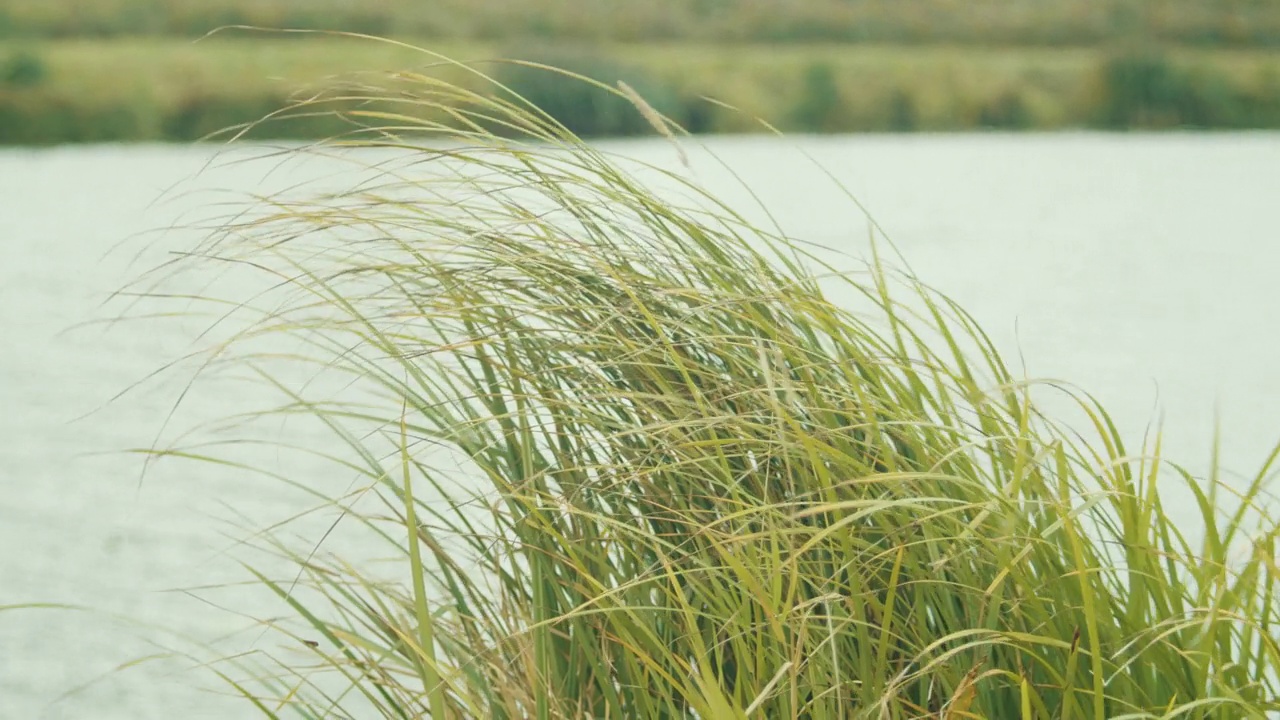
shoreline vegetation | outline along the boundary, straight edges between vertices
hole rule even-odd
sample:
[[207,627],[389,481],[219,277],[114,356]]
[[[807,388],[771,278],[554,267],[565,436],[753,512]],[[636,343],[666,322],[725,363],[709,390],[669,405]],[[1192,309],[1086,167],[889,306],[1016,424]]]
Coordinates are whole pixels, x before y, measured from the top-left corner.
[[[1158,434],[1129,448],[1100,406],[1083,392],[1015,377],[970,315],[907,274],[890,272],[874,253],[864,272],[834,275],[799,244],[752,225],[678,172],[660,175],[671,191],[657,194],[633,178],[662,171],[605,155],[517,96],[404,74],[367,85],[357,106],[373,126],[335,142],[290,151],[302,162],[312,153],[351,161],[350,190],[294,188],[257,204],[132,287],[141,321],[159,322],[154,304],[216,321],[208,356],[192,355],[197,393],[202,373],[242,370],[278,398],[233,426],[215,425],[217,441],[154,450],[162,462],[212,462],[271,478],[272,470],[238,464],[236,449],[273,442],[263,430],[306,421],[333,432],[320,457],[354,485],[343,497],[321,499],[318,512],[342,511],[346,541],[358,535],[386,550],[373,565],[346,558],[337,540],[297,547],[285,524],[253,536],[294,567],[255,578],[280,598],[280,612],[260,621],[275,640],[208,665],[265,717],[671,719],[1143,719],[1265,720],[1280,710],[1276,524],[1267,492],[1276,455],[1238,485],[1192,476],[1162,457]],[[1036,409],[1039,392],[1063,392],[1077,403],[1084,424],[1067,428]],[[674,142],[680,132],[625,90],[610,94]],[[1171,489],[1185,489],[1195,499],[1177,518],[1163,502]],[[350,88],[298,110],[349,107]],[[171,286],[212,265],[219,282]],[[382,148],[374,160],[350,149]]]
[[950,0],[659,0],[625,5],[609,0],[529,0],[515,4],[500,0],[441,0],[427,4],[412,0],[386,0],[372,5],[345,0],[207,0],[198,4],[179,0],[7,0],[0,8],[0,38],[139,37],[198,37],[217,27],[232,25],[319,30],[343,30],[382,37],[411,36],[428,41],[504,42],[542,38],[562,42],[634,43],[644,41],[678,41],[700,43],[878,43],[908,45],[953,44],[1001,46],[1094,46],[1141,37],[1157,43],[1218,47],[1280,48],[1280,7],[1266,0],[971,0],[961,3]]
[[[788,133],[1097,129],[1255,129],[1280,127],[1280,54],[1266,48],[1202,47],[1125,43],[1100,47],[832,44],[698,44],[681,41],[610,44],[549,43],[529,40],[482,43],[448,40],[426,45],[448,56],[470,60],[553,112],[582,137],[627,135],[645,131],[629,114],[595,106],[575,83],[520,71],[503,71],[493,58],[522,58],[582,72],[610,84],[622,79],[695,134],[758,132],[760,118]],[[231,31],[197,42],[176,38],[0,40],[0,145],[40,145],[82,142],[190,142],[232,125],[252,121],[306,94],[299,87],[323,88],[351,82],[350,70],[389,71],[423,66],[421,54],[359,39]],[[319,139],[343,129],[332,117],[265,124],[254,131],[260,139]],[[454,82],[466,82],[466,75],[439,68],[424,71]]]

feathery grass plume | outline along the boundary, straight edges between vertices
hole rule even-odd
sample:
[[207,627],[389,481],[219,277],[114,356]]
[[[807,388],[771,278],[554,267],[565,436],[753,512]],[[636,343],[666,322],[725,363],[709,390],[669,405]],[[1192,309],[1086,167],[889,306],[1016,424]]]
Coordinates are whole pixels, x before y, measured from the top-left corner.
[[[242,330],[215,349],[218,364],[249,370],[286,400],[264,415],[311,418],[329,431],[333,473],[359,473],[378,509],[337,497],[346,519],[395,554],[394,569],[278,544],[299,577],[254,576],[279,595],[290,619],[272,623],[305,657],[252,653],[216,667],[266,716],[422,718],[950,718],[1264,718],[1277,712],[1275,523],[1262,502],[1271,461],[1243,488],[1198,479],[1159,457],[1159,441],[1131,455],[1101,406],[1065,386],[1090,422],[1083,432],[1045,418],[974,321],[947,299],[873,261],[865,273],[818,281],[829,270],[799,243],[758,227],[681,177],[606,155],[498,86],[478,90],[405,73],[386,94],[366,88],[369,111],[341,97],[342,111],[370,128],[306,150],[353,163],[350,189],[272,196],[170,268],[226,266],[262,283],[208,299]],[[1181,483],[1192,490],[1205,533],[1170,520],[1160,489]]]

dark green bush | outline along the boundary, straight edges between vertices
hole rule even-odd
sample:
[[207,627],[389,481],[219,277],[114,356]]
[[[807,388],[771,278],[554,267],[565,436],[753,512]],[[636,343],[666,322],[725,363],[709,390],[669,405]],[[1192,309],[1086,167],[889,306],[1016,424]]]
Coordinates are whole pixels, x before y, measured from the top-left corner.
[[46,145],[64,143],[116,142],[154,139],[148,128],[148,117],[145,109],[127,100],[92,103],[85,103],[75,99],[26,90],[7,91],[0,89],[0,145]]
[[982,106],[977,119],[978,126],[990,129],[1023,129],[1031,127],[1033,120],[1021,94],[1015,91],[1005,91]]
[[6,88],[0,84],[0,145],[47,145],[51,144],[156,141],[189,142],[207,138],[227,139],[251,123],[244,136],[259,139],[314,139],[330,137],[356,129],[358,125],[339,111],[350,109],[350,104],[331,103],[309,107],[306,112],[277,112],[291,104],[284,95],[268,93],[243,97],[197,94],[187,97],[175,106],[165,107],[136,98],[122,97],[104,101],[62,95],[39,88]]
[[1135,50],[1111,55],[1104,63],[1101,74],[1102,95],[1099,107],[1100,125],[1114,129],[1192,127],[1237,127],[1250,125],[1240,95],[1221,74],[1207,68],[1191,71],[1177,65],[1158,52],[1147,50]]
[[638,69],[587,51],[536,49],[515,51],[506,56],[515,59],[496,68],[495,76],[504,85],[530,103],[538,107],[579,137],[626,136],[651,133],[652,127],[632,101],[614,92],[582,82],[567,74],[523,63],[551,66],[590,78],[612,88],[622,81],[632,88],[654,108],[683,124],[686,113],[674,92],[653,77]]
[[37,107],[33,93],[7,91],[0,87],[0,144],[9,145],[21,144],[32,145],[53,142],[45,137],[56,120],[56,116],[50,107]]
[[245,100],[235,101],[204,95],[193,95],[183,100],[175,111],[168,114],[163,120],[162,131],[165,138],[174,141],[188,141],[195,140],[233,125],[255,121],[284,105],[283,98],[267,96]]
[[241,98],[232,98],[209,95],[196,95],[186,98],[176,109],[165,116],[160,124],[164,140],[184,142],[199,140],[212,136],[226,138],[248,125],[246,136],[259,139],[273,138],[316,139],[335,135],[351,130],[354,125],[337,114],[342,108],[336,105],[312,107],[305,113],[281,111],[291,105],[287,98],[277,94],[264,94]]
[[717,116],[720,108],[702,97],[683,97],[680,102],[683,111],[682,116],[682,125],[689,133],[698,134],[717,132]]
[[47,75],[47,69],[44,62],[40,56],[29,50],[20,50],[9,56],[0,66],[0,85],[15,86],[23,87],[36,85],[42,82]]
[[1188,83],[1182,73],[1161,55],[1149,52],[1131,52],[1112,56],[1105,61],[1103,68],[1103,102],[1101,106],[1104,125],[1115,128],[1179,125],[1178,108],[1189,93]]
[[808,131],[831,131],[839,120],[836,116],[840,103],[840,93],[833,68],[829,63],[818,62],[810,65],[805,70],[801,79],[801,96],[794,112],[794,121],[797,129]]
[[1242,126],[1254,128],[1271,128],[1280,127],[1280,81],[1274,81],[1240,93],[1236,99],[1237,106],[1241,115]]
[[889,106],[889,129],[895,132],[906,132],[916,130],[918,126],[918,115],[914,98],[906,91],[901,89],[894,92],[891,98]]

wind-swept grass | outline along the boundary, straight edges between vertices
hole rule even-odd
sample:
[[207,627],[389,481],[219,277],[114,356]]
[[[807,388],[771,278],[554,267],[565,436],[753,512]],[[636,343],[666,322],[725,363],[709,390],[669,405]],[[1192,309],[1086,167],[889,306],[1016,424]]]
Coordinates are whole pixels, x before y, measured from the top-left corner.
[[[799,243],[752,224],[681,176],[606,156],[498,87],[481,93],[414,74],[360,111],[348,97],[334,106],[368,128],[307,150],[352,162],[352,185],[337,192],[271,196],[163,272],[217,265],[259,280],[260,293],[200,294],[238,330],[209,362],[249,371],[285,398],[265,415],[308,418],[329,429],[333,473],[358,473],[379,507],[336,497],[347,522],[393,550],[393,569],[279,544],[299,577],[255,576],[283,601],[288,618],[272,622],[305,656],[252,655],[221,666],[230,683],[268,717],[503,718],[1263,718],[1278,710],[1274,547],[1277,531],[1263,496],[1270,462],[1244,487],[1197,479],[1161,459],[1158,438],[1131,450],[1096,403],[1066,387],[1088,421],[1069,429],[1036,411],[1034,385],[1014,375],[972,319],[946,299],[872,258],[865,273],[835,277]],[[1161,492],[1189,487],[1203,529],[1171,520]],[[679,134],[639,104],[664,133]]]

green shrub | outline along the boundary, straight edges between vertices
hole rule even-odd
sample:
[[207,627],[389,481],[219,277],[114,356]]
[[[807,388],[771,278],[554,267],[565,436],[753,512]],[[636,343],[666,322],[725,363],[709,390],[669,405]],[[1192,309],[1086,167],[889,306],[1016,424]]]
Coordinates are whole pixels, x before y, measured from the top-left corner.
[[908,91],[900,89],[894,91],[890,97],[889,106],[889,112],[888,129],[897,132],[906,132],[916,130],[918,126],[918,115],[914,98]]
[[193,95],[183,99],[162,121],[162,130],[164,138],[171,141],[189,141],[198,140],[228,128],[258,121],[272,112],[286,105],[285,98],[273,95],[234,99],[205,95]]
[[685,130],[692,134],[703,134],[717,132],[719,128],[717,118],[720,108],[715,104],[701,97],[686,97],[679,103],[683,110],[681,123]]
[[626,83],[659,112],[674,115],[679,122],[684,114],[673,92],[644,71],[586,51],[533,49],[516,51],[507,55],[516,62],[503,63],[496,72],[496,79],[526,101],[549,115],[579,137],[628,136],[649,132],[651,126],[634,103],[616,92],[584,82],[569,74],[584,76],[614,89],[620,81]]
[[315,93],[315,99],[303,108],[298,108],[295,101],[281,94],[272,92],[245,96],[232,96],[196,94],[186,97],[161,118],[162,139],[174,142],[186,142],[205,139],[228,139],[235,136],[251,139],[318,139],[358,130],[363,125],[351,116],[355,104],[341,101],[342,88],[332,88]]
[[1115,54],[1105,61],[1102,70],[1102,98],[1099,109],[1101,125],[1112,128],[1234,127],[1244,124],[1244,112],[1239,96],[1223,76],[1207,68],[1191,71],[1178,66],[1159,53],[1143,49]]
[[47,75],[47,69],[41,57],[32,51],[26,50],[20,50],[10,55],[0,66],[0,86],[24,87],[37,85],[44,81]]
[[0,145],[48,145],[71,142],[76,143],[113,142],[153,138],[145,109],[127,100],[88,103],[76,98],[68,98],[38,91],[6,91],[0,88]]
[[[1160,459],[1160,443],[1129,449],[1101,406],[1065,387],[1087,424],[1066,429],[1036,409],[1036,384],[1014,376],[972,319],[947,299],[873,261],[865,273],[816,279],[828,269],[798,244],[754,226],[678,175],[661,195],[634,179],[653,169],[613,160],[553,125],[467,89],[426,81],[419,89],[397,84],[395,99],[417,98],[422,113],[461,112],[481,125],[518,125],[536,142],[502,140],[479,130],[430,125],[426,141],[370,140],[347,193],[285,194],[167,266],[177,280],[188,263],[234,269],[225,296],[202,287],[221,328],[241,317],[244,333],[212,349],[208,367],[241,367],[283,396],[265,419],[310,417],[334,434],[320,451],[340,474],[360,473],[362,491],[330,501],[397,559],[397,572],[279,541],[298,573],[255,576],[281,597],[284,620],[262,620],[307,657],[257,651],[213,665],[267,717],[290,709],[305,717],[638,719],[715,718],[1256,718],[1280,711],[1276,525],[1261,494],[1271,464],[1233,491]],[[242,446],[220,426],[216,442],[158,453],[221,462],[217,449]],[[1164,503],[1175,485],[1190,491],[1204,541]],[[162,304],[191,302],[152,275]],[[269,442],[260,425],[246,428],[244,444]],[[355,504],[367,493],[381,498],[377,509]]]
[[840,91],[833,69],[829,63],[818,62],[809,65],[804,71],[801,81],[801,96],[794,112],[795,127],[807,131],[829,131],[834,129],[840,104]]
[[977,121],[978,127],[997,129],[1024,129],[1032,126],[1033,119],[1023,99],[1022,95],[1015,91],[1005,91],[981,107]]
[[1269,87],[1265,84],[1261,87],[1242,93],[1235,99],[1239,114],[1239,126],[1253,128],[1273,128],[1280,127],[1280,83],[1274,83]]
[[47,135],[57,122],[57,115],[54,108],[45,103],[37,103],[38,97],[31,93],[21,93],[0,89],[0,144],[13,145],[26,145],[45,144],[56,140],[47,139]]

